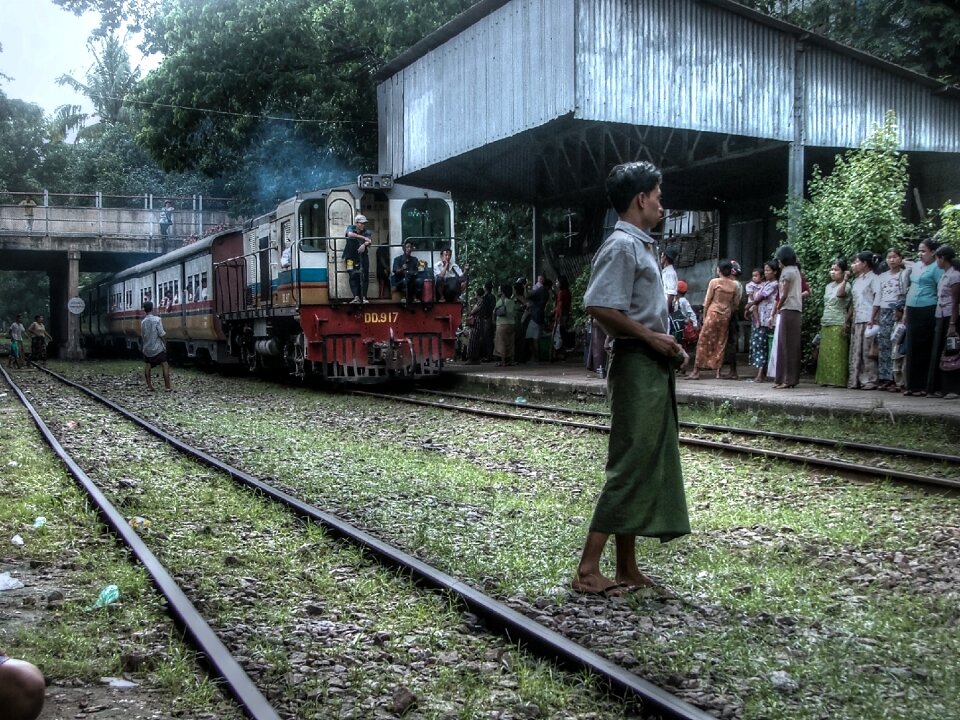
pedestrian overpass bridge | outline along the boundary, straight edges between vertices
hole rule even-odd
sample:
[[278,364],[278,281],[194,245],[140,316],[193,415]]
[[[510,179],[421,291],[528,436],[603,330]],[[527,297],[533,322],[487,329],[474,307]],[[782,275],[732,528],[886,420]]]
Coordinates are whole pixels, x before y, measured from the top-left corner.
[[[79,296],[79,272],[115,272],[155,257],[218,230],[237,224],[221,199],[210,209],[204,207],[204,197],[174,198],[175,207],[172,226],[161,228],[159,210],[162,200],[155,209],[153,196],[112,197],[101,194],[62,196],[45,193],[29,196],[24,193],[0,194],[0,271],[43,271],[50,277],[50,315],[48,327],[64,358],[81,357],[78,317],[67,311],[68,300]],[[32,315],[40,311],[27,308],[3,308],[0,315],[22,312]],[[134,202],[144,207],[130,207]]]

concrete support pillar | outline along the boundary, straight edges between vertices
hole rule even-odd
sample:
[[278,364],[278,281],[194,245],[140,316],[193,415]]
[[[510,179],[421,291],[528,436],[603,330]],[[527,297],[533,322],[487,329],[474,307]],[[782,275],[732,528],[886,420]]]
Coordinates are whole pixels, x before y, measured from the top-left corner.
[[[788,167],[788,197],[790,201],[799,201],[804,196],[806,125],[806,79],[805,46],[802,40],[797,42],[794,54],[794,87],[793,122],[794,136],[790,145]],[[788,240],[793,242],[796,232],[796,214],[792,212],[788,219]]]
[[67,270],[66,297],[58,309],[66,317],[66,341],[63,347],[63,357],[73,360],[82,359],[84,355],[80,345],[80,316],[73,313],[68,310],[67,304],[71,299],[79,297],[79,271],[80,251],[70,249],[67,253]]
[[47,272],[49,280],[49,309],[46,326],[53,339],[49,352],[51,357],[64,357],[65,343],[69,329],[66,306],[68,295],[68,265],[65,253],[57,253],[52,256],[57,259],[52,263]]
[[532,260],[533,280],[534,284],[538,275],[543,273],[543,262],[544,258],[542,229],[543,225],[543,210],[535,204],[532,208],[532,231],[533,237]]

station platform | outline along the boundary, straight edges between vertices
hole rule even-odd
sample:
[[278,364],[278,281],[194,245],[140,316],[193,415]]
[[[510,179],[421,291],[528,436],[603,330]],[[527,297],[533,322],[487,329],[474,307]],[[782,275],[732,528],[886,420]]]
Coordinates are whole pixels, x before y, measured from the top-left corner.
[[[882,391],[865,391],[822,387],[814,383],[812,377],[802,376],[798,387],[774,391],[772,382],[754,383],[742,375],[740,380],[708,378],[701,370],[701,380],[690,380],[681,374],[677,376],[677,404],[719,404],[725,402],[739,409],[763,408],[769,411],[779,410],[798,416],[817,414],[840,416],[869,416],[881,421],[920,418],[943,423],[945,428],[960,430],[960,399],[952,400],[910,396]],[[497,367],[492,363],[472,364],[457,362],[445,364],[445,371],[454,377],[457,385],[467,385],[476,390],[485,389],[524,396],[533,402],[535,398],[556,397],[569,393],[603,397],[606,391],[606,381],[595,373],[587,370],[580,361],[568,360],[561,362],[517,365],[510,367]],[[741,365],[741,372],[754,369]]]

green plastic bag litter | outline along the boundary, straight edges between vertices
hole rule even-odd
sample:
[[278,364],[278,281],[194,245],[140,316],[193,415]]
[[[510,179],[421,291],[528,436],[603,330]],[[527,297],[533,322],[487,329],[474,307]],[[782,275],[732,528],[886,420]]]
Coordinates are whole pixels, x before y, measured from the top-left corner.
[[104,607],[118,600],[120,596],[119,588],[115,585],[111,584],[104,587],[99,594],[97,601],[90,609],[95,609]]

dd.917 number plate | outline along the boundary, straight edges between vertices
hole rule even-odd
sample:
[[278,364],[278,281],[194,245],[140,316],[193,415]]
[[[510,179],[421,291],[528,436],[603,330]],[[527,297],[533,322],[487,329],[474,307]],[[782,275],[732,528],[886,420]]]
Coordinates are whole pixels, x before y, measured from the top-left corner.
[[398,312],[363,312],[363,322],[371,324],[388,323],[392,323],[397,321],[399,314]]

